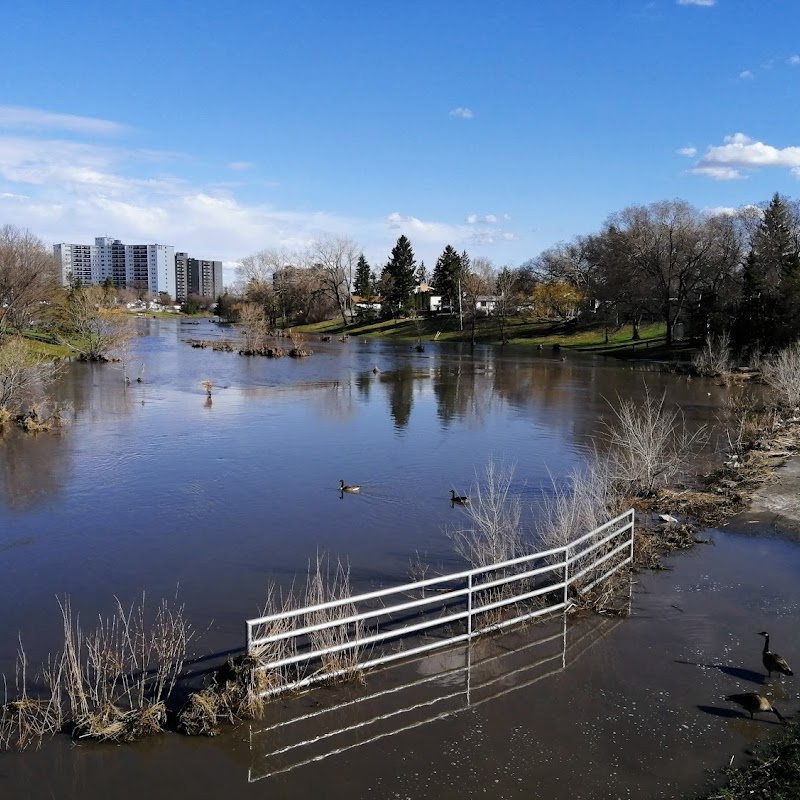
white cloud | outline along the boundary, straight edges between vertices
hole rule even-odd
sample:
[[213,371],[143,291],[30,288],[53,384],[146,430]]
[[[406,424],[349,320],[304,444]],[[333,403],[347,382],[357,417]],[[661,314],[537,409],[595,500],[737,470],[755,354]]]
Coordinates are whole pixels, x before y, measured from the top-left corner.
[[449,116],[464,119],[472,119],[474,115],[472,109],[465,107],[458,107],[449,111]]
[[465,225],[455,225],[437,222],[427,222],[412,216],[405,216],[393,211],[387,218],[389,228],[393,231],[407,234],[413,242],[418,240],[430,245],[434,245],[441,249],[448,243],[458,248],[465,245],[478,246],[489,246],[506,242],[518,241],[520,237],[517,233],[496,227],[482,227],[476,223],[487,223],[491,225],[499,220],[495,215],[487,215],[483,218],[473,214],[465,218]]
[[753,79],[754,77],[754,73],[750,70],[745,70],[739,73],[739,78],[742,79],[746,80]]
[[230,280],[239,258],[265,247],[301,249],[326,232],[354,238],[377,264],[386,257],[400,232],[410,236],[419,258],[434,259],[447,243],[463,248],[471,242],[500,245],[505,241],[514,241],[517,235],[497,224],[498,215],[476,216],[476,224],[457,224],[395,213],[383,216],[351,217],[322,210],[298,211],[281,209],[264,202],[247,203],[236,196],[237,184],[223,181],[196,182],[168,170],[190,166],[193,160],[179,154],[78,141],[72,138],[42,138],[38,130],[26,136],[23,132],[0,136],[0,221],[29,228],[48,242],[90,242],[99,235],[110,235],[131,242],[163,242],[201,257],[223,260],[226,280]]
[[676,152],[681,155],[687,157],[691,158],[696,156],[697,152],[697,148],[693,146],[688,146],[678,149]]
[[227,164],[228,168],[234,171],[243,171],[251,169],[255,167],[255,165],[253,162],[245,161],[233,161]]
[[750,204],[746,204],[739,207],[722,206],[707,208],[703,211],[709,216],[732,216],[742,211],[750,211],[758,213],[760,215],[764,211],[757,206]]
[[716,5],[716,0],[677,0],[677,5],[688,6],[693,6],[708,7]]
[[463,231],[457,226],[440,222],[427,222],[413,216],[402,215],[398,212],[392,212],[387,216],[386,221],[390,230],[406,234],[412,239],[416,238],[432,242],[442,242],[444,247],[450,240],[457,241],[463,238]]
[[800,55],[792,55],[787,59],[787,63],[790,65],[797,66],[795,65],[800,65]]
[[754,170],[767,167],[789,168],[796,177],[800,177],[800,147],[794,146],[779,148],[754,140],[742,133],[736,133],[724,138],[722,145],[709,147],[706,153],[691,170],[695,174],[703,175],[719,180],[736,179],[746,177],[742,170]]
[[[499,223],[499,217],[494,214],[489,214],[482,216],[475,214],[470,214],[465,217],[465,222],[470,225],[474,225],[480,223],[491,224],[491,225]],[[510,215],[503,215],[503,219],[510,220]]]
[[97,134],[104,135],[121,133],[127,130],[125,126],[115,122],[98,118],[88,117],[50,112],[38,109],[12,106],[0,106],[0,128],[9,130],[26,131],[59,130],[89,134]]
[[733,168],[728,167],[700,166],[696,166],[690,171],[694,174],[705,176],[717,180],[733,180],[746,178],[741,172]]

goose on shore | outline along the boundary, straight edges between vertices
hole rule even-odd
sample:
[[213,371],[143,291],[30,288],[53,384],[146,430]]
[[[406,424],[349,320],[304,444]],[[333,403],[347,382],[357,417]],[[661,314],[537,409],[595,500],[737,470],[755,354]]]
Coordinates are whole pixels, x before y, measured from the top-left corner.
[[726,700],[737,704],[750,714],[750,719],[754,718],[754,713],[765,713],[767,712],[775,714],[781,722],[785,725],[786,721],[776,708],[773,706],[768,698],[755,692],[745,692],[747,693],[734,694],[726,696]]
[[469,504],[469,496],[460,496],[456,495],[454,490],[451,489],[451,502],[455,504],[459,504],[464,505]]
[[346,485],[344,481],[340,480],[340,492],[355,493],[360,492],[362,486],[354,485]]
[[793,672],[785,659],[781,656],[769,650],[769,632],[763,631],[758,634],[765,637],[764,645],[762,653],[762,662],[770,677],[773,671],[785,675],[792,676]]

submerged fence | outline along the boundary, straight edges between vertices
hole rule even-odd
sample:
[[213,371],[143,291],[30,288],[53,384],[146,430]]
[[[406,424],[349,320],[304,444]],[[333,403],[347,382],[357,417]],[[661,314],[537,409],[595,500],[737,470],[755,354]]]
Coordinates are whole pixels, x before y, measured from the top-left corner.
[[255,782],[419,728],[534,685],[562,672],[612,632],[623,620],[618,617],[605,617],[568,628],[565,615],[562,622],[557,621],[508,642],[487,637],[477,643],[466,643],[443,652],[422,655],[391,666],[382,674],[380,683],[363,691],[328,694],[323,705],[309,709],[307,703],[290,701],[277,708],[266,725],[250,727],[251,766],[248,771],[248,782]]
[[275,678],[262,681],[261,696],[271,695],[457,644],[487,633],[567,609],[576,599],[598,586],[633,560],[634,512],[629,510],[607,523],[565,545],[507,561],[299,608],[286,607],[283,611],[247,621],[247,652],[258,659],[258,672]]

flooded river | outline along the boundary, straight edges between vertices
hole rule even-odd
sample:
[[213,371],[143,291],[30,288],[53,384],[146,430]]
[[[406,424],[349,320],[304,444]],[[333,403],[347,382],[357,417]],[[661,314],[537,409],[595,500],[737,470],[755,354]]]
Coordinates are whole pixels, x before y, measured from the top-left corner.
[[[516,464],[514,489],[524,497],[528,523],[543,492],[580,463],[616,397],[641,396],[645,386],[682,406],[691,425],[711,420],[725,390],[708,382],[638,371],[606,361],[554,354],[428,345],[425,352],[376,341],[309,343],[316,353],[304,360],[251,358],[189,347],[181,340],[226,334],[215,325],[146,320],[129,361],[130,386],[117,366],[71,365],[59,381],[58,396],[72,408],[64,432],[34,438],[11,434],[0,445],[0,671],[12,674],[18,632],[33,663],[60,645],[57,597],[67,595],[84,620],[110,612],[114,599],[178,597],[198,633],[191,652],[198,664],[244,645],[244,620],[258,611],[270,580],[288,586],[319,550],[348,560],[357,590],[408,581],[409,561],[418,555],[443,572],[461,568],[444,531],[464,514],[448,502],[450,490],[466,493],[490,458]],[[327,690],[282,703],[269,721],[237,728],[211,741],[169,735],[123,748],[54,740],[37,752],[0,756],[0,797],[65,798],[150,797],[305,797],[323,790],[332,798],[515,797],[670,797],[703,784],[705,768],[720,766],[773,727],[771,720],[747,722],[720,697],[760,685],[759,631],[769,627],[776,649],[792,661],[800,566],[800,547],[743,522],[744,535],[714,534],[715,544],[674,559],[675,572],[638,576],[629,621],[585,620],[539,625],[465,653],[410,664],[369,677],[360,697]],[[788,678],[774,690],[786,694],[783,711],[794,712],[797,697]],[[362,485],[361,495],[340,496],[339,479]],[[200,383],[215,383],[211,403]]]

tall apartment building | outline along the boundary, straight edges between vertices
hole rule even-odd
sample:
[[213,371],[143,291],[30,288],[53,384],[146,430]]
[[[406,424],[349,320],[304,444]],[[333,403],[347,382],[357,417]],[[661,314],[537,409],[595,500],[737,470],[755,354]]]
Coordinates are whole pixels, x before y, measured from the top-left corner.
[[175,298],[179,301],[184,301],[191,296],[198,296],[216,298],[223,293],[222,276],[222,262],[196,259],[188,256],[186,252],[177,252],[175,256],[176,288]]
[[66,286],[76,280],[83,284],[98,284],[110,278],[115,286],[143,289],[155,295],[163,291],[174,298],[176,294],[176,276],[174,247],[170,245],[153,244],[139,245],[123,244],[120,240],[107,237],[97,237],[94,245],[62,243],[54,245],[54,254],[60,266],[62,284]]

